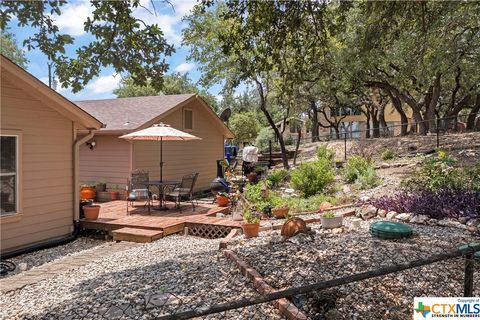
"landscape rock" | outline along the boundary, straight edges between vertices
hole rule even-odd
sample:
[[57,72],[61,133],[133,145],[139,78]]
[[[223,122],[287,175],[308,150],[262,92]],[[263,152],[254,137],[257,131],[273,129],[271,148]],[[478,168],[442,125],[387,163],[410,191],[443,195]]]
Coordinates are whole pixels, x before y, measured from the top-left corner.
[[415,214],[410,220],[411,223],[415,223],[424,224],[428,221],[429,217],[427,215],[423,215]]
[[397,215],[396,214],[395,218],[401,221],[407,222],[410,221],[411,217],[412,217],[412,213],[401,213]]
[[345,184],[342,189],[343,189],[343,192],[347,194],[348,194],[352,191],[351,190],[350,186]]
[[374,218],[377,214],[378,209],[374,206],[373,205],[369,205],[367,206],[362,208],[360,215],[363,218],[361,219],[368,220]]
[[398,214],[397,212],[393,211],[389,211],[386,216],[387,219],[394,219]]
[[379,217],[384,218],[386,217],[387,213],[387,211],[383,209],[379,209],[377,213]]
[[333,230],[332,228],[332,233],[334,234],[338,234],[343,232],[343,228],[334,228]]
[[474,226],[467,226],[467,230],[472,233],[475,233],[479,231],[478,227]]
[[473,226],[478,227],[480,224],[480,219],[472,219],[470,220],[466,223],[468,227],[469,226]]
[[453,227],[461,229],[466,229],[467,227],[458,221],[453,220],[449,219],[444,219],[446,220],[439,220],[437,224],[437,225],[449,227]]

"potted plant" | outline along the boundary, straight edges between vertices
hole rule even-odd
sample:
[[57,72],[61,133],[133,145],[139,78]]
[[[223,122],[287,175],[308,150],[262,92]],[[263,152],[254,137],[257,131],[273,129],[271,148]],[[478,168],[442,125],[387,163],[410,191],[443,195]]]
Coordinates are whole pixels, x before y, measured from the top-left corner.
[[80,198],[83,199],[95,199],[96,193],[95,188],[93,185],[89,184],[83,184],[81,185],[80,194]]
[[111,187],[110,196],[110,200],[113,201],[118,199],[119,191],[118,192],[119,188],[118,185],[114,185]]
[[341,215],[336,215],[335,213],[331,212],[325,212],[320,215],[321,223],[322,228],[326,229],[330,229],[342,227],[343,223],[343,216]]
[[228,193],[224,192],[218,192],[216,196],[216,200],[217,204],[221,207],[227,207],[230,200],[229,197]]
[[244,223],[242,225],[243,232],[246,238],[257,237],[259,233],[260,222],[261,218],[261,213],[257,212],[257,210],[253,207],[251,207],[247,206],[244,211],[243,214]]
[[274,217],[278,219],[284,218],[288,215],[289,209],[288,203],[283,199],[279,196],[278,195],[274,196],[270,197],[271,208],[272,206],[271,212]]
[[84,218],[85,216],[83,208],[84,206],[91,205],[93,204],[93,200],[89,199],[81,199],[80,202],[80,218]]
[[86,221],[87,220],[97,220],[99,215],[100,210],[100,206],[98,205],[88,204],[90,205],[87,205],[83,206],[83,209]]
[[96,184],[95,188],[96,192],[105,192],[107,187],[107,185],[105,181],[101,180],[99,181],[97,181]]

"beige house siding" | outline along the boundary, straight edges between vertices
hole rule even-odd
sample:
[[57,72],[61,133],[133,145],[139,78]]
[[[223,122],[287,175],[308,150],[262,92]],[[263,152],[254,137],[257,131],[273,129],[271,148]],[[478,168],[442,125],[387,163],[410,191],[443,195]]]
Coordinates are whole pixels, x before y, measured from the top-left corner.
[[118,139],[118,135],[97,135],[90,141],[95,141],[96,145],[92,150],[86,144],[80,145],[80,180],[82,183],[104,181],[111,185],[125,186],[130,172],[132,170],[131,163],[131,143],[122,139]]
[[19,153],[19,166],[18,170],[21,174],[18,189],[20,204],[17,214],[0,218],[1,238],[1,251],[9,250],[36,242],[69,234],[72,230],[73,198],[72,150],[73,140],[73,122],[47,105],[43,103],[26,89],[21,82],[12,83],[8,78],[8,72],[2,72],[1,79],[1,118],[0,127],[2,131],[16,131],[20,133],[22,140]]
[[[216,161],[223,158],[224,137],[219,126],[213,123],[211,118],[197,101],[193,101],[182,108],[176,110],[172,113],[161,119],[161,121],[183,131],[183,108],[189,109],[193,109],[193,130],[186,130],[190,133],[203,139],[202,140],[188,141],[169,141],[163,143],[163,159],[164,163],[163,172],[163,177],[165,180],[172,179],[179,180],[183,175],[199,171],[199,175],[195,190],[206,190],[210,188],[210,184],[216,175]],[[134,168],[136,168],[149,171],[151,179],[159,179],[159,142],[140,141],[136,141],[133,148],[134,152],[133,163]]]

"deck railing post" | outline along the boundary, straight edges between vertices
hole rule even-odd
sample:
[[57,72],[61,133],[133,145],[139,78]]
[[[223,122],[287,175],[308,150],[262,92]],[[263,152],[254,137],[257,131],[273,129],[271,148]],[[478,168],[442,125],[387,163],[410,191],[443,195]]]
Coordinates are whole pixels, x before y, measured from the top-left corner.
[[465,259],[464,290],[464,297],[473,297],[473,285],[474,263],[474,253],[473,249],[468,251],[467,251],[465,255]]

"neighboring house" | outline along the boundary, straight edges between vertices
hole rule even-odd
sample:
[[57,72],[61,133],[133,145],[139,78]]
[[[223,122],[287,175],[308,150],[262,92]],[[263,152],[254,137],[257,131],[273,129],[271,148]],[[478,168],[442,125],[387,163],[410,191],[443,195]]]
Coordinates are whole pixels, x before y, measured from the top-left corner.
[[43,245],[58,243],[69,238],[74,230],[74,222],[79,220],[78,146],[86,141],[76,136],[77,128],[93,132],[101,127],[102,123],[50,88],[5,57],[1,55],[1,100],[0,111],[1,159],[1,191],[0,214],[1,250],[2,256],[37,248]]
[[159,142],[153,141],[139,141],[131,142],[119,138],[119,136],[148,127],[154,124],[162,122],[175,128],[193,134],[203,140],[185,141],[163,141],[163,179],[168,180],[181,180],[181,176],[198,171],[199,175],[196,186],[196,191],[209,189],[211,181],[216,177],[216,161],[224,158],[224,140],[234,137],[232,133],[210,108],[202,98],[194,94],[182,94],[178,95],[170,95],[83,101],[76,102],[79,106],[105,123],[106,127],[97,132],[94,138],[81,146],[80,153],[80,171],[81,181],[91,183],[98,181],[105,181],[109,186],[116,185],[124,187],[132,170],[139,169],[149,172],[150,179],[159,180]]
[[[343,138],[343,133],[347,132],[347,137],[352,138],[364,138],[367,127],[367,116],[357,108],[341,107],[343,108],[327,108],[326,113],[329,117],[330,121],[335,122],[335,116],[340,123],[339,128]],[[390,135],[399,135],[401,131],[400,127],[401,123],[400,115],[391,104],[387,104],[385,108],[385,119],[386,123],[389,128]],[[328,125],[328,122],[323,114],[319,113],[318,117],[321,124]],[[410,124],[412,121],[412,115],[410,111],[405,113]],[[332,139],[336,139],[335,130],[331,127],[330,134]],[[373,135],[373,129],[372,120],[370,120],[370,130]]]

